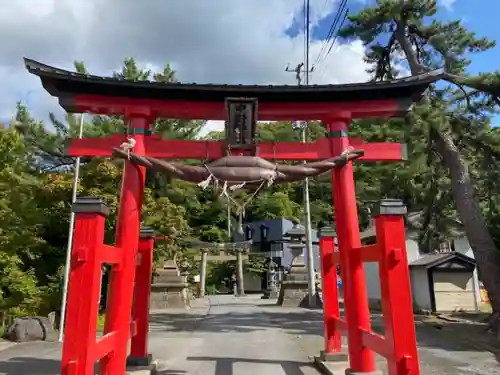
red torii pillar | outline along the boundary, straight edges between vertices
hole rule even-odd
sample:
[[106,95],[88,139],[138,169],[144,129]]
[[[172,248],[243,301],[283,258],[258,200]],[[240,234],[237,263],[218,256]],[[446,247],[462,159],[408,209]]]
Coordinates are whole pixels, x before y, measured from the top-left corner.
[[[383,199],[375,209],[376,244],[350,249],[348,256],[333,250],[334,235],[329,228],[322,228],[320,244],[323,270],[330,270],[329,273],[324,271],[324,320],[325,348],[320,357],[314,359],[321,368],[329,367],[324,362],[335,361],[345,362],[345,357],[342,353],[338,334],[350,336],[355,329],[361,335],[363,348],[368,348],[386,359],[390,375],[419,375],[419,368],[410,280],[406,252],[404,218],[406,208],[401,200]],[[336,287],[332,273],[332,265],[340,264],[342,270],[347,268],[345,260],[355,253],[364,262],[378,262],[379,271],[384,329],[384,335],[353,325],[349,320],[349,315],[342,319],[335,299]],[[351,299],[348,290],[344,290],[344,307],[349,308]],[[343,272],[344,285],[350,282],[350,273]],[[351,358],[351,369],[354,364]],[[354,373],[349,368],[348,373]],[[344,367],[345,363],[339,365]]]
[[134,289],[134,294],[132,310],[132,319],[130,356],[127,359],[127,366],[141,367],[145,367],[150,365],[152,361],[152,355],[148,353],[149,314],[151,284],[152,280],[153,262],[153,254],[154,242],[157,238],[153,229],[146,227],[141,227],[138,249]]
[[[129,161],[125,161],[120,197],[120,205],[116,227],[116,246],[122,249],[123,255],[123,262],[118,266],[111,269],[109,292],[104,331],[105,335],[110,332],[118,332],[116,340],[118,349],[111,355],[104,357],[100,362],[100,375],[113,375],[125,373],[128,343],[130,335],[131,316],[135,275],[139,241],[142,204],[146,172],[144,167],[133,164]],[[145,155],[145,134],[148,130],[151,114],[148,107],[130,107],[125,115],[129,120],[128,133],[134,136],[135,143],[134,152],[140,155]]]
[[[361,330],[371,330],[369,309],[363,261],[355,250],[361,246],[352,161],[342,166],[335,168],[332,172],[332,181],[336,228],[338,237],[339,254],[341,258],[341,271],[343,283],[346,319],[348,323],[348,349],[350,361],[350,373],[371,373],[376,371],[374,352],[369,348],[363,345]],[[331,117],[326,121],[332,156],[338,156],[350,146],[348,135],[348,127],[351,122],[350,113],[339,112],[335,117]]]
[[346,334],[347,327],[346,324],[339,324],[340,320],[339,292],[338,287],[337,265],[334,261],[335,243],[336,232],[331,227],[322,227],[318,232],[320,253],[322,282],[323,304],[324,334],[324,350],[321,351],[320,358],[323,361],[347,361],[348,357],[342,350],[342,333]]

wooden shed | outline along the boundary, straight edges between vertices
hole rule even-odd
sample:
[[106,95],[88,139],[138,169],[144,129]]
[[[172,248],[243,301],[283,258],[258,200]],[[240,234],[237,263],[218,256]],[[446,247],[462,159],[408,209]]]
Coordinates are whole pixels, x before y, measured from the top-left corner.
[[476,265],[475,260],[462,254],[455,252],[448,252],[424,255],[410,263],[410,273],[413,297],[417,306],[435,312],[466,311],[477,311],[479,302],[477,273],[474,272]]

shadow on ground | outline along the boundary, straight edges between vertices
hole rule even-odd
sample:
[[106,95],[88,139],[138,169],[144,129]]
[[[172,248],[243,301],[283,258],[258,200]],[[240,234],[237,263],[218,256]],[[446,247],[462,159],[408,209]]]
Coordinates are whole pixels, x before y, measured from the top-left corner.
[[[265,305],[261,306],[264,312],[259,316],[254,313],[247,313],[235,311],[227,314],[212,314],[204,318],[194,317],[188,314],[176,314],[164,313],[156,314],[151,317],[151,323],[156,326],[158,330],[174,332],[190,331],[189,327],[196,326],[196,332],[237,332],[242,333],[268,329],[274,327],[278,327],[293,335],[323,335],[323,322],[322,311],[306,309],[301,310],[284,308],[271,305]],[[500,364],[500,344],[493,335],[486,333],[484,325],[452,322],[442,322],[443,326],[423,322],[424,317],[417,317],[416,322],[417,340],[420,348],[434,348],[452,352],[481,352],[492,351],[497,357]],[[383,322],[380,314],[372,314],[372,327],[375,332],[383,334]],[[233,306],[242,305],[247,305],[235,302]],[[497,354],[494,349],[498,348]]]
[[286,375],[304,375],[305,373],[303,369],[312,367],[311,363],[295,361],[280,361],[256,359],[225,357],[188,357],[187,360],[192,361],[215,362],[215,374],[234,375],[234,365],[239,363],[244,364],[255,364],[278,365],[282,367],[283,371]]
[[[20,357],[12,357],[7,360],[0,360],[0,375],[19,375],[23,374],[30,375],[61,375],[61,361],[58,359],[44,359],[32,357],[18,356]],[[98,363],[96,363],[94,367],[94,372],[98,374]]]
[[[60,374],[61,366],[60,361],[49,359],[41,359],[29,357],[15,357],[5,361],[0,361],[0,374],[4,375],[19,375],[23,374],[36,375],[56,375]],[[34,373],[34,369],[36,369]]]

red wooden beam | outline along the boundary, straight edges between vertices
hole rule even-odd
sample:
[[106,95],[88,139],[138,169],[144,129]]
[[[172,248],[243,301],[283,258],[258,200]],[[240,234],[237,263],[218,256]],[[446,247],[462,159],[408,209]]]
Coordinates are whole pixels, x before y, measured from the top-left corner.
[[[364,262],[378,262],[380,258],[380,252],[377,244],[373,244],[375,245],[361,246],[363,247],[353,249],[352,251],[357,251],[361,253],[361,260]],[[340,264],[340,255],[338,251],[332,253],[333,263],[336,264]]]
[[390,348],[390,343],[385,337],[373,332],[369,332],[365,330],[362,330],[362,336],[363,346],[364,346],[369,348],[378,354],[389,360],[393,357],[393,351],[391,347]]
[[108,354],[115,350],[116,343],[117,333],[116,331],[108,333],[104,336],[100,337],[96,342],[93,348],[92,359],[96,361],[104,357]]
[[100,253],[101,261],[106,264],[118,264],[120,263],[123,256],[123,253],[121,249],[114,246],[107,245],[103,245]]
[[361,258],[363,262],[378,262],[380,258],[380,252],[379,248],[377,244],[372,245],[363,246],[361,247],[354,250],[361,252]]
[[344,336],[348,335],[347,334],[347,323],[345,319],[341,318],[332,318],[333,322],[334,320],[335,330],[337,330]]
[[[110,97],[95,95],[79,95],[71,99],[77,112],[90,112],[96,114],[122,114],[130,112],[134,108],[148,108],[152,116],[173,119],[225,120],[227,116],[225,102],[197,102],[178,100],[163,100]],[[284,102],[273,103],[267,102],[258,103],[258,121],[275,121],[298,120],[325,119],[333,117],[340,112],[349,112],[353,119],[357,118],[394,116],[407,111],[408,103],[398,101],[394,99],[350,102],[300,102],[296,103]]]
[[[146,154],[151,157],[166,159],[187,159],[210,160],[217,159],[225,156],[225,149],[223,141],[166,140],[157,135],[146,137],[145,142]],[[332,155],[327,139],[319,139],[315,142],[306,143],[292,142],[267,142],[259,144],[257,148],[257,155],[263,158],[271,160],[287,160],[291,161],[308,160],[321,160],[339,155]],[[112,148],[119,147],[127,137],[121,134],[115,134],[110,137],[102,138],[71,139],[67,153],[68,156],[80,156],[111,157]],[[358,160],[367,162],[372,161],[397,161],[406,160],[406,146],[398,143],[364,143],[360,138],[353,138],[349,140],[354,148],[365,150],[365,155]]]

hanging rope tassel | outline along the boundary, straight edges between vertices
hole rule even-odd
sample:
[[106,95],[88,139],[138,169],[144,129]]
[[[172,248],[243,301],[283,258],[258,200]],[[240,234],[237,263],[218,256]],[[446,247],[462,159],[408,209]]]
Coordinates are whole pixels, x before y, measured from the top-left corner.
[[228,185],[227,181],[224,181],[224,184],[221,190],[221,192],[220,196],[225,195],[223,196],[229,197],[227,190]]
[[233,192],[244,187],[246,184],[246,182],[243,182],[243,183],[231,186],[230,188],[229,186],[229,190]]
[[128,138],[127,136],[127,141],[122,143],[119,147],[123,150],[127,152],[127,155],[129,161],[130,159],[130,152],[133,151],[134,148],[136,144],[136,140],[134,138],[129,136]]
[[267,181],[267,187],[269,187],[274,183],[275,177],[276,176],[271,176]]
[[197,184],[198,186],[204,190],[205,189],[209,186],[212,181],[214,177],[211,173],[210,174],[207,179],[204,180]]

